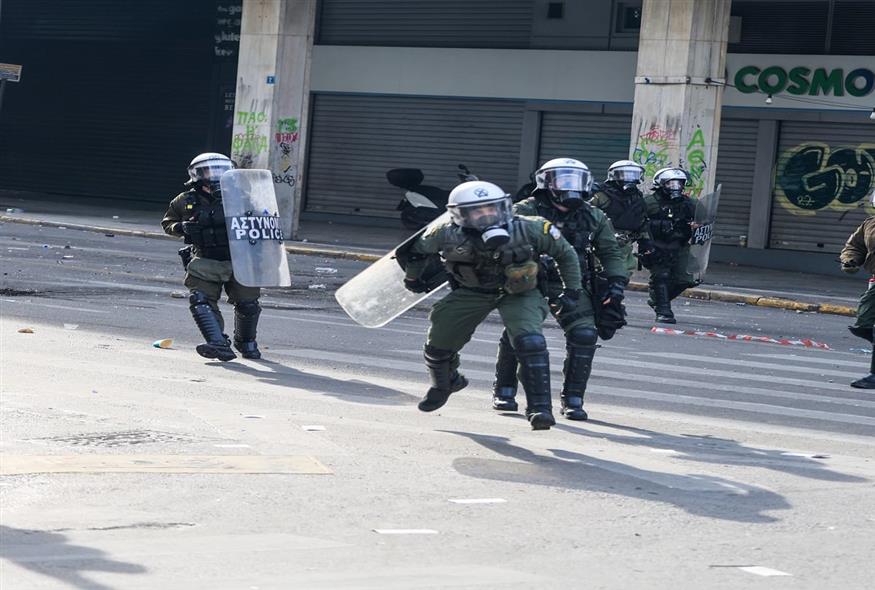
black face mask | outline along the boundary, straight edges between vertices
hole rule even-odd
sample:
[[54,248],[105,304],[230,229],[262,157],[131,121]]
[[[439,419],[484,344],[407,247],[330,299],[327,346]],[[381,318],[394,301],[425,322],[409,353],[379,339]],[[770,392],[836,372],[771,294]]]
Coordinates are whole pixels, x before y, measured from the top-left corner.
[[508,232],[504,227],[498,226],[493,226],[484,230],[481,234],[481,238],[488,249],[495,249],[509,242],[510,240],[510,236]]

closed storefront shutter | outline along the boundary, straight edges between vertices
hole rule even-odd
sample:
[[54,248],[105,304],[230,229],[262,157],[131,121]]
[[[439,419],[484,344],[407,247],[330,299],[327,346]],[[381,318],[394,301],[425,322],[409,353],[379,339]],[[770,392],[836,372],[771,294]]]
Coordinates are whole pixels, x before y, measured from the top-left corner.
[[[2,0],[0,28],[0,61],[23,64],[21,82],[7,85],[0,122],[0,188],[137,201],[167,202],[182,189],[188,163],[199,151],[228,151],[231,131],[225,126],[233,112],[233,85],[236,74],[236,42],[234,30],[239,31],[240,2],[157,0],[122,2],[103,0]],[[230,77],[230,109],[223,115],[222,95],[217,88]],[[231,29],[230,40],[220,48],[215,33]]]
[[353,45],[431,47],[503,48],[528,48],[534,17],[534,2],[530,0],[404,0],[322,0],[318,24],[317,43],[327,45]]
[[742,245],[747,239],[756,152],[758,122],[754,120],[723,119],[721,123],[717,160],[715,185],[722,184],[717,220],[714,230],[714,242],[719,244]]
[[541,140],[539,152],[539,164],[558,157],[570,157],[580,160],[590,168],[597,182],[605,179],[608,166],[615,161],[628,158],[632,115],[612,115],[588,113],[575,113],[545,112],[542,117]]
[[381,217],[398,217],[396,206],[404,194],[402,190],[389,184],[385,172],[393,168],[420,168],[426,177],[423,183],[448,190],[459,183],[456,173],[458,164],[465,164],[483,180],[493,181],[512,194],[515,189],[523,118],[523,104],[515,101],[478,100],[317,94],[313,98],[305,211]]
[[857,124],[783,121],[780,127],[779,145],[774,183],[770,244],[772,248],[781,249],[828,252],[839,252],[850,234],[873,210],[868,200],[875,188],[875,133],[869,122]]

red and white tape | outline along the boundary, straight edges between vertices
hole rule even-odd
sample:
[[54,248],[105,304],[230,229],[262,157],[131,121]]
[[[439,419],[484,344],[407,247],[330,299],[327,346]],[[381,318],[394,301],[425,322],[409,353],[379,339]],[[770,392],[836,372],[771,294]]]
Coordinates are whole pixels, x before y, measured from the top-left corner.
[[661,334],[714,337],[719,339],[728,340],[750,342],[760,342],[784,345],[805,346],[803,347],[830,350],[830,348],[827,344],[807,339],[796,340],[783,338],[774,338],[766,336],[757,336],[737,334],[722,334],[715,332],[691,330],[678,330],[653,326],[650,333]]

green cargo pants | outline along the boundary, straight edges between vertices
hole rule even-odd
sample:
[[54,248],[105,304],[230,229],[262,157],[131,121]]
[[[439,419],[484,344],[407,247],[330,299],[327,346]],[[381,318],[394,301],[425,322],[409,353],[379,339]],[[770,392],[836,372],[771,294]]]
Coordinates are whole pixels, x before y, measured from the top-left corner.
[[[260,295],[260,288],[244,286],[234,279],[231,261],[222,261],[206,258],[195,257],[187,264],[184,285],[191,291],[197,290],[202,292],[207,296],[210,306],[219,313],[218,301],[221,296],[223,287],[227,294],[229,303],[235,305],[240,302],[257,300]],[[223,325],[221,314],[219,314],[220,321]]]
[[673,299],[685,289],[696,285],[694,276],[686,271],[689,263],[690,249],[688,245],[676,251],[658,250],[655,263],[647,266],[650,273],[649,284],[650,301],[654,301],[654,284],[661,281],[667,282]]
[[461,287],[452,291],[434,305],[429,317],[431,323],[426,344],[436,348],[458,352],[469,342],[479,324],[483,322],[492,311],[497,309],[512,341],[522,334],[541,334],[543,323],[549,310],[543,296],[539,290],[535,289],[518,294],[484,293]]
[[875,323],[875,280],[870,279],[869,287],[862,295],[859,302],[854,327],[865,328],[872,328]]

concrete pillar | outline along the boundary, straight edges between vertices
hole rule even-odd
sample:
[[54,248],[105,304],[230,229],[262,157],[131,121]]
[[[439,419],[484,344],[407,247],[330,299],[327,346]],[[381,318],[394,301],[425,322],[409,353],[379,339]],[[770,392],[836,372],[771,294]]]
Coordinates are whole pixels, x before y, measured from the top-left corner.
[[231,154],[241,167],[272,170],[280,213],[285,223],[284,234],[293,238],[297,232],[301,197],[301,187],[309,104],[309,78],[316,12],[316,0],[244,0],[243,5],[235,105],[235,114]]
[[687,189],[694,196],[700,196],[713,190],[718,146],[731,0],[644,0],[638,54],[630,158],[644,166],[647,184],[657,170],[667,166],[680,166],[690,172],[692,180]]

